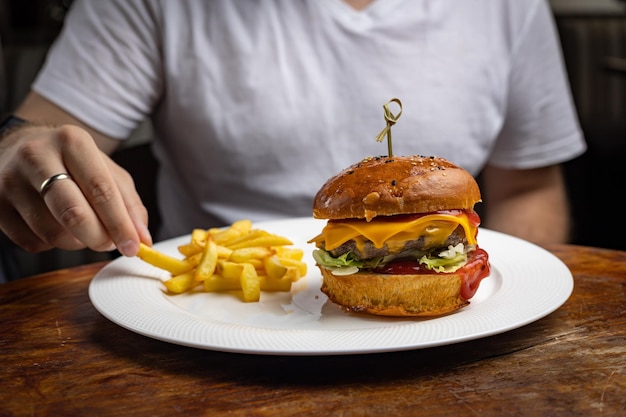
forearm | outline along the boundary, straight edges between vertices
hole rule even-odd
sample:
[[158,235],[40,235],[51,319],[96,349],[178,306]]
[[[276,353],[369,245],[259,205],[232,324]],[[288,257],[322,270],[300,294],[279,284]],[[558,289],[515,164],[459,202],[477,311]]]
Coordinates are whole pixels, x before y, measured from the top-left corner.
[[120,141],[108,137],[86,125],[76,118],[43,97],[31,91],[19,107],[15,110],[14,115],[21,119],[26,121],[31,124],[55,126],[68,125],[79,126],[88,132],[95,142],[98,147],[105,153],[110,154],[118,148]]
[[483,221],[484,227],[519,237],[532,242],[542,245],[554,243],[567,243],[570,238],[570,218],[569,205],[561,171],[558,167],[553,167],[520,172],[489,168],[485,173],[485,183],[483,195],[486,210]]

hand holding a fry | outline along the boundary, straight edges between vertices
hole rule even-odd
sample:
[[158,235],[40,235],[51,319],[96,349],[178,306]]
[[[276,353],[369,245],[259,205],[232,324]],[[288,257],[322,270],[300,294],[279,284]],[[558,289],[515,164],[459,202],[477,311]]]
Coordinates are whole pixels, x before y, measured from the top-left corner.
[[245,302],[259,301],[261,291],[290,291],[292,283],[306,275],[307,265],[302,261],[303,250],[291,247],[292,243],[289,239],[258,229],[253,229],[251,220],[239,220],[226,229],[216,228],[207,230],[193,229],[189,243],[178,246],[178,251],[184,258],[179,259],[160,252],[149,246],[141,245],[137,256],[149,264],[170,272],[173,276],[163,283],[169,292],[178,294],[189,291],[201,285],[206,292],[241,290]]

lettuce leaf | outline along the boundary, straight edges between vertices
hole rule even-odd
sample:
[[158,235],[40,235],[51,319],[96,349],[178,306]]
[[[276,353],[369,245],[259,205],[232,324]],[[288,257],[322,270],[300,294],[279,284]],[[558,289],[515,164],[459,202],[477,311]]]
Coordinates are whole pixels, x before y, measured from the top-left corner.
[[428,269],[438,272],[452,273],[464,266],[467,260],[467,253],[474,249],[471,245],[463,246],[462,244],[455,247],[449,246],[447,250],[431,253],[415,250],[406,251],[400,254],[393,255],[366,260],[357,259],[353,252],[348,252],[340,256],[335,258],[328,252],[322,249],[317,249],[313,251],[313,256],[317,264],[328,269],[335,270],[339,270],[343,269],[348,273],[354,273],[361,269],[372,269],[398,259],[413,259],[423,265]]
[[348,252],[336,258],[331,256],[327,251],[321,249],[317,249],[313,251],[313,256],[316,262],[320,265],[327,268],[334,269],[332,268],[354,267],[361,268],[364,266],[364,262],[355,258],[354,254],[352,252]]
[[437,272],[443,272],[450,273],[454,272],[464,266],[467,260],[467,254],[463,252],[457,252],[454,256],[447,258],[436,256],[423,255],[419,260],[419,263],[423,265],[427,268],[433,270]]

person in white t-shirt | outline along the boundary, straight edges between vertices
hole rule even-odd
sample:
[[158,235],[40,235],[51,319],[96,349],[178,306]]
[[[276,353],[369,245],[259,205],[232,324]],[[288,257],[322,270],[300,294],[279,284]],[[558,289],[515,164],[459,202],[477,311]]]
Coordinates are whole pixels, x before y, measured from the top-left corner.
[[34,253],[51,248],[107,250],[118,249],[124,256],[136,255],[139,242],[152,243],[146,212],[129,174],[108,157],[144,119],[149,118],[154,128],[153,150],[159,162],[158,193],[163,224],[156,240],[188,233],[194,228],[220,226],[246,217],[254,221],[311,215],[312,197],[328,177],[365,157],[387,154],[387,146],[373,140],[384,126],[382,105],[395,96],[403,101],[403,115],[393,129],[394,155],[441,155],[481,177],[484,206],[483,226],[542,244],[568,241],[568,203],[560,164],[583,153],[586,147],[571,98],[553,19],[546,0],[377,0],[132,1],[76,1],[31,91],[13,115],[25,122],[5,133],[0,145],[0,228],[13,242]]

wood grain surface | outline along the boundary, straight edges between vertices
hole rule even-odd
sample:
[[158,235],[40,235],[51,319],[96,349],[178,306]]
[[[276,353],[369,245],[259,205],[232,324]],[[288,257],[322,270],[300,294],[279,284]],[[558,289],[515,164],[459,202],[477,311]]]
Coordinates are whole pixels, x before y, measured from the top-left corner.
[[626,416],[626,252],[565,245],[548,247],[570,267],[576,280],[573,294],[563,306],[549,316],[518,329],[492,337],[441,347],[401,352],[347,356],[298,357],[264,356],[216,352],[184,347],[154,340],[121,328],[98,313],[88,299],[88,284],[103,262],[40,275],[0,286],[0,416],[347,416]]

